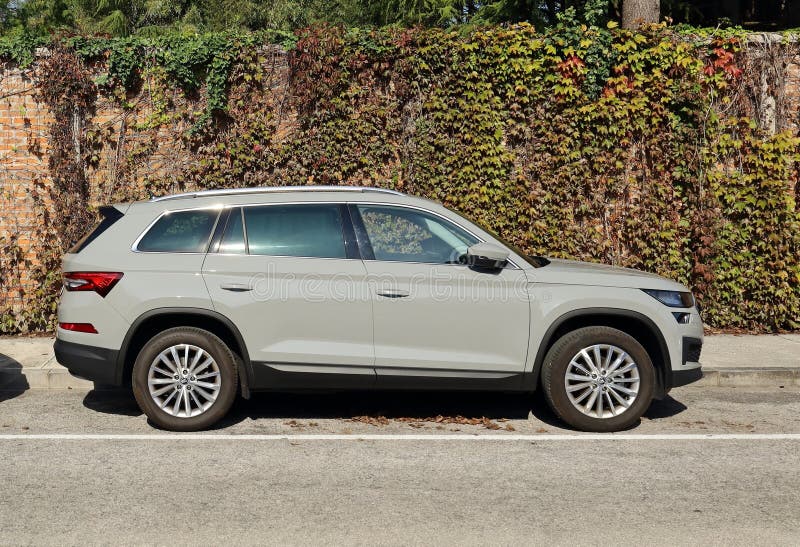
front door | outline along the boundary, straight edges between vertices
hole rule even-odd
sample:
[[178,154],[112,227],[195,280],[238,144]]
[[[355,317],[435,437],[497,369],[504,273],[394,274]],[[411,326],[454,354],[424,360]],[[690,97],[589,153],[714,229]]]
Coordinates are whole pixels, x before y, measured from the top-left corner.
[[480,240],[451,221],[436,214],[411,207],[358,204],[350,208],[360,238],[373,301],[375,363],[379,385],[393,383],[381,381],[382,377],[411,378],[421,376],[459,379],[470,378],[488,380],[518,377],[524,372],[529,334],[529,308],[526,277],[522,269],[512,266],[496,272],[478,271],[463,264],[467,248]]

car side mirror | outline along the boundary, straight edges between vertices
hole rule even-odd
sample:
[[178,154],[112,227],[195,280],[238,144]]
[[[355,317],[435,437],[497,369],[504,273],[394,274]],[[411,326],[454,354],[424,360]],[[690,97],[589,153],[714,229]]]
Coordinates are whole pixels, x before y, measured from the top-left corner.
[[506,249],[490,243],[481,242],[469,247],[467,251],[467,262],[468,266],[480,269],[493,270],[498,270],[504,268],[508,261],[509,253]]

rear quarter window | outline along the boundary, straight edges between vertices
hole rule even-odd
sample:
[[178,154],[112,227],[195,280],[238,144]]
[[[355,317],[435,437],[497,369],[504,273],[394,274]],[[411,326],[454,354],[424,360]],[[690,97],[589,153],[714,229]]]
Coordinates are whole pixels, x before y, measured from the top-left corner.
[[156,222],[141,238],[136,247],[136,251],[148,252],[202,253],[206,252],[210,237],[219,213],[219,210],[194,210],[184,211],[168,212],[161,216]]
[[99,212],[101,216],[101,220],[96,223],[89,232],[74,244],[66,253],[75,254],[80,252],[120,219],[124,214],[113,206],[100,207]]

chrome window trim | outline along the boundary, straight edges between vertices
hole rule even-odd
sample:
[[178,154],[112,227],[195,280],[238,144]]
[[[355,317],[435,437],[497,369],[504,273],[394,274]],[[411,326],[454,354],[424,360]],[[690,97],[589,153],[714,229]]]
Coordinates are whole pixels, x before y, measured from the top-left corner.
[[[247,254],[235,253],[218,253],[198,252],[148,251],[141,251],[137,249],[139,242],[144,236],[162,216],[172,213],[197,210],[216,209],[220,210],[237,207],[241,208],[250,207],[327,204],[334,205],[367,205],[391,207],[399,207],[416,210],[432,215],[457,226],[481,242],[487,241],[466,227],[440,213],[415,205],[391,203],[376,201],[349,201],[343,200],[309,201],[293,201],[266,203],[232,204],[219,204],[197,207],[190,207],[165,210],[143,230],[131,247],[132,252],[147,254],[180,254],[184,255],[213,254],[228,256],[252,256],[286,258],[307,258],[331,260],[361,260],[367,262],[362,258],[354,259],[346,258],[282,255],[255,255],[249,254],[249,248]],[[461,264],[446,264],[423,262],[376,260],[369,261],[404,264],[422,264],[435,266],[468,267]],[[522,269],[510,258],[506,269]],[[514,255],[513,252],[500,242],[494,242]],[[247,241],[247,235],[243,211],[242,211],[245,236]],[[219,215],[214,224],[219,221]]]
[[267,259],[276,258],[308,259],[321,260],[336,260],[359,261],[363,260],[360,258],[348,258],[326,257],[306,256],[284,255],[270,255],[254,254],[232,253],[217,253],[207,253],[207,254],[216,256],[237,257],[252,257],[269,258]]

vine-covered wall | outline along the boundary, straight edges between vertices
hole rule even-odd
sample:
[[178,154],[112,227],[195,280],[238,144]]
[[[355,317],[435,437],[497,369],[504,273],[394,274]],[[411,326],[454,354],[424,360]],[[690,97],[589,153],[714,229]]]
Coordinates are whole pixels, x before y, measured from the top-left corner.
[[114,39],[63,38],[34,56],[31,47],[0,45],[0,54],[10,60],[0,75],[0,267],[0,332],[43,330],[51,327],[59,279],[58,256],[85,228],[95,205],[192,188],[293,184],[351,184],[384,186],[436,199],[483,224],[532,253],[605,262],[652,271],[688,283],[698,296],[705,321],[710,327],[767,331],[800,328],[800,219],[795,202],[798,188],[798,58],[793,40],[725,34],[681,34],[657,25],[636,33],[564,20],[543,34],[526,25],[477,29],[467,34],[422,29],[366,30],[318,27],[299,32],[296,42],[277,46],[264,34]]

